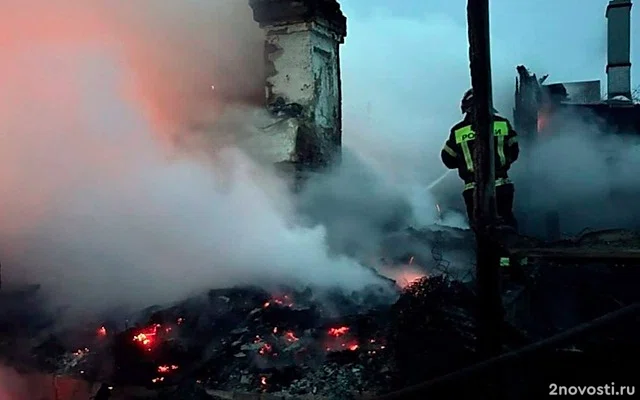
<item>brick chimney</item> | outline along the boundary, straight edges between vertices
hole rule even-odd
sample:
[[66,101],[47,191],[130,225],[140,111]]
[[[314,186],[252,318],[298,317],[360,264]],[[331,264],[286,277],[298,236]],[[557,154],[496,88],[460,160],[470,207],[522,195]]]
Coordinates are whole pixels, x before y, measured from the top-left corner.
[[266,65],[265,92],[266,106],[275,122],[264,133],[277,148],[273,150],[274,162],[306,167],[315,167],[329,165],[339,157],[341,150],[342,122],[340,66],[339,48],[346,35],[346,18],[341,11],[339,3],[335,0],[249,0],[255,20],[265,32],[265,61]]
[[631,24],[630,26],[632,0],[611,0],[607,6],[606,17],[608,21],[607,38],[607,47],[608,61],[606,69],[607,75],[607,85],[608,101],[612,101],[628,99],[631,100],[631,73],[630,50]]

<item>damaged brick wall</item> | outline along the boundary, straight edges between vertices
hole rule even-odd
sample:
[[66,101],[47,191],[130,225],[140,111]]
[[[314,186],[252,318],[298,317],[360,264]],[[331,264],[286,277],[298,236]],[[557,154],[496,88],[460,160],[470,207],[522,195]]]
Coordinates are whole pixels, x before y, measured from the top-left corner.
[[341,92],[339,48],[346,35],[346,20],[336,0],[249,0],[255,19],[265,31],[265,59],[266,67],[265,88],[266,106],[274,120],[263,133],[272,138],[270,146],[278,147],[277,151],[271,151],[275,156],[273,162],[308,167],[320,167],[332,163],[340,155],[342,130]]

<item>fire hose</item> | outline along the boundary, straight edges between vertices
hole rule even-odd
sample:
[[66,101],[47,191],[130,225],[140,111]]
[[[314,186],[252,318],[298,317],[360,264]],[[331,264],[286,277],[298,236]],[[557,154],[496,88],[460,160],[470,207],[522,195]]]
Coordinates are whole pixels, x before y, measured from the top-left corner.
[[[451,263],[444,258],[444,254],[442,248],[444,240],[442,232],[436,230],[434,237],[434,241],[431,247],[431,252],[432,258],[435,264],[434,269],[442,273],[447,273]],[[449,175],[452,170],[448,170],[426,187],[428,191],[430,191],[443,181]]]
[[427,190],[431,190],[434,188],[444,180],[453,170],[447,170],[444,174],[435,180],[430,184],[427,186]]
[[399,400],[424,399],[428,393],[459,380],[495,367],[524,358],[540,351],[547,350],[565,344],[569,341],[620,320],[640,313],[640,301],[632,304],[562,332],[558,334],[510,352],[489,359],[440,377],[417,384],[395,392],[376,397],[370,400]]

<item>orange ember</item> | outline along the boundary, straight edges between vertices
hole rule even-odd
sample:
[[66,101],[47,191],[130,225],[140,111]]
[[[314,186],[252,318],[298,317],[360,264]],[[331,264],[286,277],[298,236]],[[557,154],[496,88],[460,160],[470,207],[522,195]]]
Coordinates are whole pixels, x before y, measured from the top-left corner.
[[260,379],[262,385],[267,385],[267,378],[264,376],[263,375]]
[[72,354],[77,357],[83,356],[90,351],[88,348],[83,348],[85,349],[79,349]]
[[167,373],[171,371],[179,369],[180,368],[176,365],[163,365],[158,367],[157,371],[162,374],[163,373]]
[[276,305],[284,307],[291,307],[293,306],[293,302],[290,298],[289,296],[285,295],[281,297],[275,297],[268,301],[263,304],[263,308],[265,308],[269,307],[273,305]]
[[399,288],[404,289],[419,280],[429,276],[416,261],[415,257],[411,256],[408,262],[401,266],[395,266],[391,265],[387,266],[382,266],[378,268],[378,272],[396,282],[396,284]]
[[418,270],[405,268],[396,273],[394,279],[399,287],[403,289],[418,281],[423,278],[427,276],[427,274]]
[[107,331],[105,327],[103,326],[102,326],[97,330],[97,334],[100,336],[105,336],[107,335]]
[[145,348],[150,351],[153,344],[158,331],[161,326],[160,324],[157,324],[145,329],[133,337],[133,341],[138,343]]
[[266,343],[264,343],[264,344],[259,350],[259,354],[264,355],[271,353],[272,349],[272,347],[270,344]]
[[338,337],[342,336],[346,334],[350,331],[350,328],[346,326],[341,326],[343,327],[334,328],[330,328],[328,332],[329,335],[334,337]]
[[294,342],[299,340],[299,339],[292,331],[289,331],[285,332],[284,336],[287,341]]

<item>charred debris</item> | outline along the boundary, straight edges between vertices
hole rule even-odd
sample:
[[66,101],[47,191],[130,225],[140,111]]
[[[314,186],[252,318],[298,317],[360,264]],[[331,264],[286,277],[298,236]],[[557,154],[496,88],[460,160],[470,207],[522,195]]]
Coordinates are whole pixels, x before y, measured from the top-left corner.
[[[3,327],[0,348],[5,363],[25,371],[42,371],[55,376],[65,376],[103,384],[100,390],[118,395],[116,388],[138,388],[144,398],[216,398],[231,393],[276,393],[280,396],[314,396],[320,398],[346,399],[366,393],[385,392],[404,385],[405,376],[410,381],[424,377],[412,365],[417,355],[428,356],[437,362],[423,364],[423,370],[438,373],[469,363],[473,353],[473,319],[467,311],[471,305],[472,294],[466,285],[443,277],[419,279],[405,291],[392,290],[388,287],[374,287],[355,293],[299,291],[283,288],[275,294],[253,287],[212,290],[205,294],[165,308],[151,307],[128,319],[84,323],[61,332],[53,329],[54,319],[44,312],[39,314],[37,286],[21,292],[4,293],[2,297]],[[33,312],[25,318],[24,306]],[[431,319],[421,318],[428,313]]]
[[[32,390],[39,390],[25,399],[62,400],[189,399],[432,399],[453,397],[535,399],[548,395],[550,382],[565,385],[634,384],[635,371],[625,368],[640,357],[639,328],[640,233],[618,230],[595,232],[552,242],[511,234],[493,238],[491,210],[486,210],[487,229],[476,242],[469,230],[428,229],[399,231],[389,243],[410,241],[431,249],[430,258],[414,254],[398,255],[390,264],[404,264],[417,257],[416,265],[426,265],[429,273],[400,288],[396,282],[382,279],[380,285],[352,293],[283,287],[269,291],[251,286],[212,290],[176,304],[152,306],[131,316],[115,312],[104,320],[81,320],[61,328],[58,315],[48,310],[37,285],[25,288],[2,287],[0,291],[0,362],[16,371]],[[309,147],[327,155],[339,146],[341,131],[331,128],[319,136],[310,134],[322,121],[306,120],[316,101],[326,101],[336,121],[340,121],[338,46],[346,34],[345,22],[334,1],[251,0],[255,16],[267,33],[266,50],[278,43],[284,46],[266,54],[271,67],[268,82],[271,109],[277,114],[277,105],[299,105],[289,117],[294,139],[275,162],[301,164]],[[299,49],[298,43],[287,47],[277,39],[296,30],[303,41],[319,32],[331,39],[319,53],[334,79],[323,83],[309,104],[293,97],[298,91],[287,92],[287,67],[281,54]],[[473,24],[478,31],[471,35],[475,90],[489,98],[491,87],[482,81],[482,67],[488,71],[486,0],[469,1],[469,15],[479,17]],[[446,250],[473,247],[484,244],[511,254],[511,266],[498,271],[491,252],[481,251],[477,260],[479,276],[473,273],[476,266],[470,262],[460,275],[445,258]],[[537,111],[519,114],[519,125],[535,130]],[[534,96],[523,89],[519,98],[520,108],[529,106]],[[490,168],[484,166],[484,184],[492,180]],[[284,8],[281,13],[267,14],[274,4]],[[492,197],[489,189],[477,201]]]
[[[482,360],[477,351],[475,281],[460,281],[444,273],[421,277],[403,289],[385,284],[357,292],[299,290],[283,287],[271,292],[253,286],[214,290],[169,306],[153,306],[127,317],[121,316],[102,321],[81,321],[62,331],[56,328],[56,316],[44,311],[37,285],[20,291],[4,287],[0,293],[0,351],[3,363],[19,370],[27,377],[36,372],[89,385],[89,393],[97,399],[304,399],[345,399],[370,398],[463,370],[462,374],[433,386],[417,387],[417,393],[428,393],[435,398],[444,393],[482,393],[493,380],[486,378],[497,370],[514,398],[526,398],[526,393],[548,388],[548,381],[578,379],[608,373],[640,354],[637,314],[619,316],[590,326],[589,321],[638,302],[636,256],[628,250],[640,245],[640,235],[625,231],[589,232],[581,238],[546,244],[530,238],[511,238],[514,259],[522,262],[502,276],[506,318],[501,327],[502,353],[516,352],[505,361],[464,370]],[[607,248],[610,253],[627,251],[629,258],[617,258],[615,262],[584,256]],[[586,323],[581,331],[537,348],[537,342]]]

